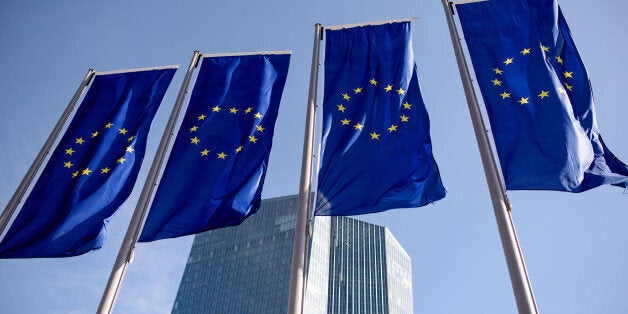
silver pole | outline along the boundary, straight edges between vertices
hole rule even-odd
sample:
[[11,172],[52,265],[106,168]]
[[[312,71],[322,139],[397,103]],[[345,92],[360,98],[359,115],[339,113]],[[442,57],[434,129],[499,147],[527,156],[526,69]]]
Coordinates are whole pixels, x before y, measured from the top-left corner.
[[501,241],[507,264],[513,290],[519,313],[538,313],[537,307],[521,250],[517,237],[511,214],[512,209],[506,195],[502,178],[499,173],[496,161],[487,133],[470,75],[469,70],[460,41],[459,35],[453,17],[453,4],[447,0],[442,0],[459,69],[481,157],[498,227]]
[[187,89],[194,71],[200,58],[200,51],[195,51],[168,121],[158,148],[134,212],[111,273],[106,287],[99,305],[98,313],[112,313],[127,267],[131,262],[133,257],[135,246],[148,210],[148,206],[152,198],[154,189],[157,184],[157,179],[171,138],[174,133],[175,126],[187,92]]
[[85,89],[89,84],[95,73],[94,69],[89,69],[86,74],[79,87],[70,101],[68,105],[38,154],[15,192],[0,217],[0,240],[10,220],[13,216],[26,191],[30,185],[36,174],[60,133],[69,118],[82,94]]
[[314,140],[316,97],[317,91],[319,60],[320,44],[322,37],[322,25],[318,23],[315,26],[315,32],[309,89],[308,102],[304,139],[302,161],[301,174],[298,203],[292,262],[288,313],[293,314],[302,313],[304,300],[305,291],[304,287],[306,246],[307,238],[308,209],[310,204]]

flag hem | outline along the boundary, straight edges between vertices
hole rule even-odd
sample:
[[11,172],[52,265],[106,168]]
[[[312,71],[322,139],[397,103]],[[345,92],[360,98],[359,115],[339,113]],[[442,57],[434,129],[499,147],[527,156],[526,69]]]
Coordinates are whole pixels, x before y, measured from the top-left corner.
[[471,3],[482,2],[491,1],[489,0],[461,0],[459,1],[448,1],[455,6],[456,5],[462,5]]
[[201,54],[201,58],[223,57],[238,56],[262,55],[271,55],[292,54],[292,50],[280,50],[276,51],[270,51],[248,52],[243,52],[223,53],[205,54]]
[[174,69],[178,69],[180,65],[176,65],[160,66],[150,67],[136,68],[120,70],[109,71],[95,72],[95,75],[107,75],[124,73],[135,72],[154,70]]
[[419,17],[416,17],[412,18],[400,19],[390,20],[386,20],[370,22],[357,23],[353,24],[345,24],[326,27],[324,25],[324,29],[330,30],[334,30],[345,29],[364,26],[369,26],[380,25],[396,23],[407,22],[411,22],[419,19]]

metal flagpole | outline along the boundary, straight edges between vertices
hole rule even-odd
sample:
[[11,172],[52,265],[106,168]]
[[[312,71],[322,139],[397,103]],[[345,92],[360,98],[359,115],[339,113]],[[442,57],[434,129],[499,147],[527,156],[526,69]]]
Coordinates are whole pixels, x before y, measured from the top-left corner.
[[518,313],[538,313],[538,311],[520,247],[512,219],[511,212],[512,208],[507,198],[502,178],[498,170],[496,160],[492,150],[470,75],[469,70],[460,41],[459,35],[453,17],[454,12],[453,3],[448,0],[442,0],[459,69],[479,149],[492,202],[500,236],[518,309]]
[[308,209],[310,204],[314,140],[316,97],[317,90],[320,46],[322,38],[322,25],[318,23],[315,26],[315,32],[308,100],[305,131],[303,149],[301,173],[294,243],[290,286],[288,314],[293,314],[302,313],[305,293],[305,285],[304,281],[305,273],[305,268],[306,244],[308,235],[307,230],[308,218]]
[[77,90],[57,123],[38,154],[15,192],[0,217],[0,240],[10,220],[13,216],[26,191],[30,185],[37,172],[40,168],[46,156],[50,151],[55,141],[69,118],[82,94],[91,81],[95,73],[94,69],[89,69]]
[[174,135],[174,129],[187,92],[187,89],[194,71],[200,59],[200,51],[195,51],[168,121],[152,164],[125,236],[111,273],[106,287],[99,305],[98,313],[111,313],[120,289],[122,281],[127,269],[133,258],[135,246],[148,210],[148,206],[152,198],[154,189],[157,184],[157,179],[172,135]]

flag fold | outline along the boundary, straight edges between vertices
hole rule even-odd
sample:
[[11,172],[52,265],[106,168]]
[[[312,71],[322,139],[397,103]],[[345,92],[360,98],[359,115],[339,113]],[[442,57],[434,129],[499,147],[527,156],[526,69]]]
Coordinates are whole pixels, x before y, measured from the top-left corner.
[[262,189],[267,167],[278,110],[288,71],[290,53],[275,53],[203,57],[200,68],[187,109],[141,234],[139,241],[146,242],[198,233],[212,229],[237,225],[256,212],[260,206]]
[[420,91],[412,48],[410,22],[379,24],[337,29],[327,29],[325,35],[325,80],[324,84],[322,160],[318,175],[316,215],[354,215],[378,212],[394,208],[422,206],[437,201],[446,195],[432,151],[428,115]]
[[0,258],[62,257],[79,255],[101,247],[105,238],[105,228],[110,218],[128,197],[134,186],[145,152],[147,135],[154,116],[174,75],[176,68],[147,70],[133,70],[108,74],[96,74],[90,87],[65,133],[54,150],[44,169],[6,235],[0,244]]
[[486,107],[507,190],[553,190],[573,192],[581,192],[605,184],[628,188],[628,167],[612,154],[606,146],[598,129],[593,98],[588,75],[559,6],[555,0],[504,0],[461,4],[456,6],[477,79]]

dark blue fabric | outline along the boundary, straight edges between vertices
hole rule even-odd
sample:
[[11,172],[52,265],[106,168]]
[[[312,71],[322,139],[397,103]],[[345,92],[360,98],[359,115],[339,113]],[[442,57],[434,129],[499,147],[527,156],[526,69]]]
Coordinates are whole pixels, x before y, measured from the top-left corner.
[[79,255],[101,247],[105,238],[105,228],[110,218],[131,193],[144,156],[147,136],[153,118],[171,81],[176,69],[165,69],[100,75],[96,75],[93,82],[64,135],[54,150],[42,173],[0,246],[0,258],[62,257]]
[[592,93],[586,69],[578,53],[565,20],[555,0],[500,0],[456,5],[462,27],[489,118],[507,189],[512,190],[551,190],[581,192],[606,183],[628,188],[628,168],[612,154],[604,144],[598,130]]
[[395,208],[423,206],[445,197],[445,192],[436,163],[433,157],[429,128],[429,118],[420,93],[412,48],[410,22],[358,27],[336,30],[325,30],[325,84],[324,88],[322,162],[319,170],[316,215],[353,215],[377,212]]
[[285,54],[218,57],[207,57],[203,59],[187,110],[140,237],[140,242],[146,242],[198,233],[206,230],[237,225],[256,212],[260,206],[262,189],[271,148],[275,122],[288,70],[290,55]]

